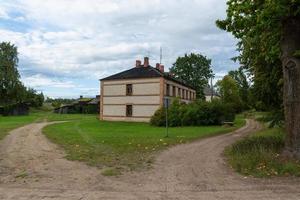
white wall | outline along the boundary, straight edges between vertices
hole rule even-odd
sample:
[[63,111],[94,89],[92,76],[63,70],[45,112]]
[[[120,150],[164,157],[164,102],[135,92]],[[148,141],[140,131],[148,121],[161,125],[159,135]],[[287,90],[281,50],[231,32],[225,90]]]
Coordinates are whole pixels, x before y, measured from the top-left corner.
[[[104,81],[102,82],[103,86],[103,98],[102,96],[103,104],[103,120],[128,121],[139,121],[148,122],[155,111],[159,108],[160,104],[160,78],[148,78],[146,79],[141,79]],[[133,113],[132,117],[126,117],[126,105],[132,105],[133,109]],[[132,84],[133,92],[131,96],[126,96],[126,84]]]

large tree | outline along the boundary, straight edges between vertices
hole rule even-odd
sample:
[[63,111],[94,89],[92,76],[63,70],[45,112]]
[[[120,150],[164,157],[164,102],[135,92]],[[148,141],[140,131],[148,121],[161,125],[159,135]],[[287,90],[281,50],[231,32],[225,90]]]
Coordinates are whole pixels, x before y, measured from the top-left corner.
[[[262,85],[276,82],[273,88],[267,88],[274,94],[281,89],[275,86],[280,86],[283,82],[283,97],[285,113],[285,125],[287,134],[286,141],[286,150],[284,155],[300,158],[300,89],[300,60],[298,56],[300,48],[300,0],[228,0],[227,19],[217,21],[217,25],[221,28],[233,34],[239,41],[237,45],[240,52],[238,59],[243,66],[248,69],[253,74],[255,78],[259,78]],[[277,80],[270,80],[272,78]]]
[[192,53],[188,55],[186,54],[182,57],[178,57],[176,61],[170,69],[170,73],[171,73],[177,78],[185,82],[195,88],[196,92],[196,95],[198,99],[204,99],[204,88],[208,85],[208,81],[213,75],[213,73],[211,67],[211,60],[204,56],[200,54],[199,54]]
[[235,70],[229,71],[228,75],[230,76],[236,81],[238,88],[240,98],[243,105],[243,109],[247,109],[249,107],[250,101],[249,103],[250,90],[250,86],[249,81],[245,72],[245,70],[242,70],[244,69],[240,67],[239,69]]
[[0,97],[1,95],[0,101],[0,105],[3,104],[7,104],[13,100],[14,100],[18,99],[16,98],[18,94],[18,90],[23,89],[21,82],[19,80],[20,76],[17,69],[18,63],[18,55],[17,48],[13,45],[9,43],[3,42],[1,43],[0,44]]
[[44,96],[42,93],[38,94],[34,89],[28,88],[25,87],[20,80],[20,75],[18,71],[18,54],[17,47],[12,44],[8,42],[2,42],[0,45],[0,102],[0,106],[7,106],[26,103],[26,104],[34,107],[38,107],[42,105],[44,100]]
[[239,88],[238,83],[229,75],[225,75],[222,80],[219,80],[216,84],[219,95],[220,93],[221,99],[225,104],[229,104],[232,105],[236,112],[240,112],[242,110],[241,99],[239,93]]

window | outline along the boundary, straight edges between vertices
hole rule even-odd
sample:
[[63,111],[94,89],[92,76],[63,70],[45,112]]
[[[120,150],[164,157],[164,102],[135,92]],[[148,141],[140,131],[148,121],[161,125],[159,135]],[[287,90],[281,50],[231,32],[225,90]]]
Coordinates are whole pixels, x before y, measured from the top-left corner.
[[172,96],[176,97],[176,88],[177,87],[173,86]]
[[189,99],[189,94],[188,96],[189,92],[188,89],[187,91],[186,89],[186,99]]
[[168,84],[166,84],[166,96],[170,96],[170,85]]
[[126,94],[127,96],[131,96],[132,94],[132,84],[126,84]]
[[132,117],[132,105],[126,105],[126,117]]
[[182,89],[182,98],[185,99],[185,91],[186,90]]
[[181,97],[181,90],[182,89],[178,88],[178,95],[177,96]]

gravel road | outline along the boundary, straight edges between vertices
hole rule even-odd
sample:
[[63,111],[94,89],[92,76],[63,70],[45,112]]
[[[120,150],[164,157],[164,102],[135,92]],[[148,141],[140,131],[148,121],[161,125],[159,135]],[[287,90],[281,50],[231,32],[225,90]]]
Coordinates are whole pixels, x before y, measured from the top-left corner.
[[66,160],[64,151],[59,147],[48,140],[41,132],[42,128],[52,123],[34,123],[14,130],[4,139],[0,143],[0,199],[22,200],[59,199],[75,200],[80,199],[118,199],[127,200],[159,199],[163,200],[174,199],[229,199],[247,200],[258,199],[300,199],[300,178],[285,178],[259,179],[241,176],[235,173],[229,168],[224,159],[223,152],[224,148],[241,138],[260,129],[260,124],[252,120],[248,120],[246,126],[234,132],[200,140],[187,144],[180,145],[170,148],[158,155],[152,169],[147,171],[127,173],[119,177],[108,177],[102,176],[99,169],[88,166],[80,162]]

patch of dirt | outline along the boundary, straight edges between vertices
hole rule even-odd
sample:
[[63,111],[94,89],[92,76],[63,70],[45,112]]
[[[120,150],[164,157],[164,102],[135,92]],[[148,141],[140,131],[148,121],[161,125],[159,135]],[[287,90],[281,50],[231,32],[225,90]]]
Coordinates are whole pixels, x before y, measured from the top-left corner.
[[286,178],[258,179],[240,176],[232,171],[227,165],[222,154],[225,147],[245,136],[260,129],[259,123],[248,119],[246,126],[232,133],[199,140],[192,143],[175,146],[161,153],[157,158],[151,170],[140,172],[133,172],[117,177],[107,177],[102,175],[100,170],[75,161],[69,161],[65,159],[65,153],[56,145],[50,142],[41,132],[42,128],[52,123],[35,123],[13,130],[0,144],[0,199],[73,199],[164,199],[241,199],[300,199],[300,178]]

